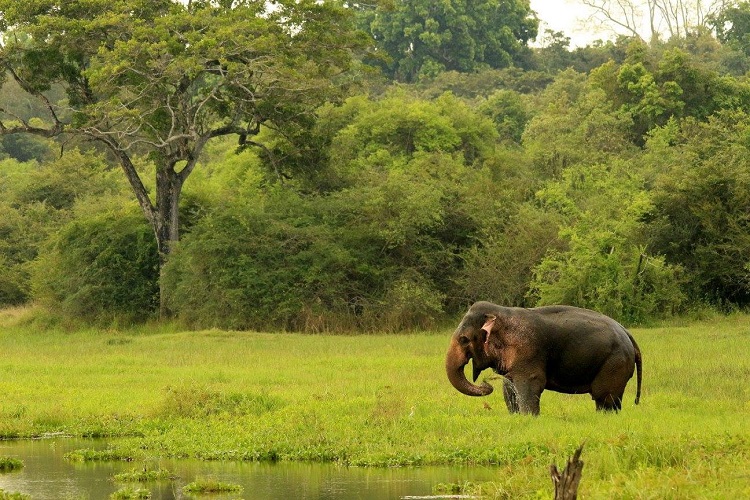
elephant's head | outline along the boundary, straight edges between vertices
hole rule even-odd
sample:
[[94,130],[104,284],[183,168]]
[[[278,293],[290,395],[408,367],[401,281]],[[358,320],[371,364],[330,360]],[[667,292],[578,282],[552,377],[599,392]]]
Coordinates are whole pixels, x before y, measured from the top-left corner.
[[481,385],[475,385],[467,380],[464,371],[465,365],[472,359],[474,383],[483,370],[495,364],[488,353],[489,337],[498,314],[489,303],[477,303],[470,308],[453,334],[446,357],[446,370],[449,381],[457,390],[466,395],[473,396],[484,396],[490,394],[493,390],[492,386],[485,382]]

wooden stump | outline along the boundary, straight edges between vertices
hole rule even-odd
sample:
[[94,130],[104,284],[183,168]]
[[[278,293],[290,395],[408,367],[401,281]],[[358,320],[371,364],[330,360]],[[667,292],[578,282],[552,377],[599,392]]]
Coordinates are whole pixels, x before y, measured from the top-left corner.
[[583,448],[583,444],[581,444],[572,457],[568,459],[567,464],[561,475],[554,463],[550,467],[550,471],[555,488],[554,500],[575,500],[577,497],[577,491],[580,480],[584,463],[579,459]]

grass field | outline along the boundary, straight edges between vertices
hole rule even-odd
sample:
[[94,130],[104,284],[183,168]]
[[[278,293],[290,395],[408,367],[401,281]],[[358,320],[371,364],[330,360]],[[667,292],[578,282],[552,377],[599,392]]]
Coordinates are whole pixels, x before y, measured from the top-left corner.
[[129,457],[193,457],[205,459],[331,461],[360,466],[400,466],[438,464],[496,464],[497,481],[467,487],[468,492],[496,498],[550,498],[549,464],[561,465],[585,441],[583,478],[579,491],[582,498],[750,498],[750,316],[738,315],[696,323],[632,330],[645,356],[642,404],[634,406],[635,378],[630,382],[621,414],[598,414],[590,397],[543,393],[541,417],[508,415],[499,390],[485,398],[469,398],[455,391],[447,381],[443,367],[450,331],[399,335],[336,336],[213,331],[190,332],[153,328],[123,331],[42,331],[23,319],[23,311],[0,311],[0,438],[27,437],[51,433],[114,438],[108,456],[87,456],[83,449],[80,459]]

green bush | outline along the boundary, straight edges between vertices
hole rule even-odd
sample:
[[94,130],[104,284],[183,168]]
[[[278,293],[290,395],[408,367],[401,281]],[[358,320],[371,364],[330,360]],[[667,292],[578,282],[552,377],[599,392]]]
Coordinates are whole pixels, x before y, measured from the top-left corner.
[[560,230],[560,238],[566,243],[565,248],[552,248],[534,269],[529,294],[538,305],[553,304],[565,304],[594,309],[627,323],[641,323],[673,314],[684,302],[682,268],[678,265],[667,264],[661,256],[650,253],[642,243],[643,217],[653,208],[648,193],[639,190],[643,180],[632,172],[629,164],[617,162],[609,165],[575,166],[565,170],[560,180],[551,182],[536,195],[549,211],[559,214],[565,221]]
[[80,215],[51,237],[32,267],[32,284],[33,296],[44,304],[66,315],[96,322],[121,320],[126,322],[143,320],[153,315],[158,305],[158,259],[155,240],[150,228],[137,208],[129,206],[90,215]]
[[233,483],[225,483],[213,478],[204,478],[200,477],[183,487],[182,491],[187,494],[201,494],[224,493],[240,493],[243,489],[241,485]]
[[157,410],[157,415],[161,417],[195,418],[200,419],[216,415],[260,415],[277,409],[283,406],[283,402],[279,398],[265,394],[229,393],[213,390],[203,387],[196,387],[192,384],[184,387],[166,386],[165,391],[165,398]]
[[18,305],[24,303],[27,297],[27,293],[25,289],[27,285],[27,278],[24,274],[20,266],[13,266],[7,263],[7,259],[0,253],[0,305]]
[[31,500],[31,496],[17,492],[7,492],[0,488],[0,500]]
[[[653,192],[654,208],[644,217],[650,247],[665,256],[666,262],[684,267],[686,278],[686,291],[696,303],[701,301],[726,309],[750,305],[750,182],[750,148],[747,141],[750,136],[750,118],[745,112],[726,112],[713,116],[706,124],[688,120],[679,127],[665,128],[655,133],[650,144],[651,155],[661,162],[666,158],[669,165],[657,178]],[[671,146],[660,145],[667,137],[677,144]]]
[[126,186],[118,171],[107,170],[104,160],[98,156],[73,149],[62,156],[40,164],[34,161],[23,163],[8,159],[0,161],[0,265],[0,304],[17,305],[28,301],[30,297],[30,282],[28,264],[35,259],[43,242],[73,217],[77,206],[84,200],[108,200],[125,190]]
[[144,488],[128,486],[117,491],[111,494],[110,497],[111,500],[149,500],[152,496],[150,490]]
[[167,301],[171,309],[183,320],[193,325],[266,330],[270,328],[303,329],[326,329],[325,319],[315,319],[325,312],[344,312],[347,306],[344,300],[347,274],[351,267],[351,257],[334,240],[325,227],[306,225],[305,220],[287,221],[239,204],[235,206],[217,209],[197,224],[173,253],[165,269],[165,281],[169,294]]
[[628,324],[642,324],[654,319],[669,316],[678,310],[685,298],[680,288],[681,280],[680,268],[665,264],[663,258],[650,256],[641,249],[623,242],[614,243],[605,235],[584,241],[573,241],[568,252],[552,252],[534,269],[534,278],[531,284],[531,294],[538,298],[537,305],[556,304],[567,304],[596,310]]
[[[477,227],[466,207],[455,202],[457,194],[445,189],[426,172],[404,170],[363,176],[360,186],[324,196],[303,196],[283,188],[259,200],[251,196],[216,207],[193,227],[173,253],[164,271],[169,306],[181,319],[194,326],[268,330],[274,328],[309,331],[342,330],[401,330],[434,325],[443,317],[447,293],[454,288],[453,280],[460,263],[456,253],[473,242],[469,236]],[[433,171],[441,160],[446,171],[454,163],[440,155],[431,162]],[[426,160],[420,157],[413,162],[421,167]]]
[[[450,300],[455,297],[455,279],[461,267],[460,253],[474,244],[473,238],[486,211],[486,199],[498,190],[486,182],[487,171],[465,167],[464,152],[415,151],[408,155],[374,149],[355,161],[370,166],[358,173],[355,185],[325,194],[301,194],[290,188],[265,188],[248,186],[212,208],[185,235],[164,269],[169,308],[191,326],[249,329],[282,329],[311,331],[340,330],[401,330],[436,325],[451,306]],[[460,142],[461,132],[453,136]]]
[[464,253],[465,264],[459,278],[460,293],[470,301],[487,300],[507,306],[527,306],[534,305],[528,296],[529,284],[533,277],[533,271],[549,251],[557,249],[562,251],[564,244],[558,236],[560,217],[552,213],[546,213],[526,204],[508,222],[502,231],[486,231],[489,233],[480,239],[481,244]]
[[396,281],[385,294],[382,303],[382,315],[377,321],[377,329],[383,331],[396,331],[404,329],[433,329],[436,325],[436,320],[444,316],[443,307],[445,296],[435,290],[419,276],[407,276]]

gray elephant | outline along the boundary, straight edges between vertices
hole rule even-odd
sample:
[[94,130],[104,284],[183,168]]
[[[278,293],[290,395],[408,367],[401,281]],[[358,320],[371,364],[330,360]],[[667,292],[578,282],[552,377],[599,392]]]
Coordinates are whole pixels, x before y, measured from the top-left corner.
[[504,307],[487,302],[477,302],[471,306],[452,336],[446,358],[446,370],[449,381],[461,393],[471,396],[486,396],[494,390],[486,381],[481,385],[472,384],[465,376],[464,367],[472,359],[474,382],[483,370],[490,368],[504,377],[503,390],[509,412],[539,415],[541,394],[545,389],[568,394],[591,394],[598,410],[620,411],[626,385],[637,367],[637,388],[635,404],[639,403],[641,390],[642,360],[640,349],[628,331],[616,321],[598,312],[569,306],[548,306],[531,309]]

